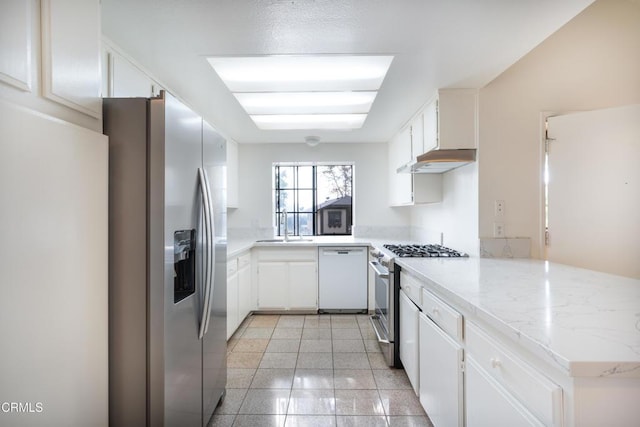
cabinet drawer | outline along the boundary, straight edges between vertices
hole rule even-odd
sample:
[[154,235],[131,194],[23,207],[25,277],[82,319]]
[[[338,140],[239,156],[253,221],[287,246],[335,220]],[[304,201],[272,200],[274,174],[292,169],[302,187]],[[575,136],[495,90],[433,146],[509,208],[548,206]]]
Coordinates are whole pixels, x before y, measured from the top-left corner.
[[462,315],[428,291],[422,288],[422,308],[424,313],[436,323],[439,327],[453,338],[459,342],[462,342],[463,338],[463,319]]
[[235,258],[227,261],[227,277],[228,277],[236,273],[238,269],[238,262],[237,258]]
[[400,277],[400,285],[409,299],[415,304],[419,307],[422,307],[422,300],[421,296],[422,292],[422,287],[417,279],[401,270]]
[[562,389],[557,385],[542,375],[516,356],[510,353],[473,323],[467,322],[466,335],[466,349],[469,354],[487,373],[516,397],[520,402],[546,425],[553,426],[562,426]]
[[267,247],[263,248],[260,248],[256,253],[257,260],[262,261],[317,261],[318,257],[318,252],[317,248],[302,247],[292,248],[274,248]]
[[250,253],[248,253],[238,257],[238,269],[242,269],[244,267],[251,264],[251,257]]

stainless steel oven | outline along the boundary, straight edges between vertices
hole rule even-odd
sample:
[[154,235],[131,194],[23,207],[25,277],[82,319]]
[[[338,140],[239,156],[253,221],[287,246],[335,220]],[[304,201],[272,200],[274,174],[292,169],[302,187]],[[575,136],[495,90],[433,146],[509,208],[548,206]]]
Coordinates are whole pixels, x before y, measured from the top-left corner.
[[399,315],[400,279],[400,269],[395,264],[395,259],[401,257],[464,257],[468,255],[440,245],[395,245],[387,244],[372,249],[370,254],[373,259],[369,263],[375,275],[375,313],[370,318],[379,342],[381,350],[388,365],[397,368],[403,367],[399,355],[399,336],[400,332]]
[[395,367],[401,367],[398,349],[396,346],[396,341],[398,333],[398,319],[399,315],[398,306],[398,289],[396,289],[393,267],[393,258],[387,253],[382,252],[379,248],[371,251],[373,259],[369,264],[373,271],[375,279],[375,312],[370,318],[382,352],[388,365]]

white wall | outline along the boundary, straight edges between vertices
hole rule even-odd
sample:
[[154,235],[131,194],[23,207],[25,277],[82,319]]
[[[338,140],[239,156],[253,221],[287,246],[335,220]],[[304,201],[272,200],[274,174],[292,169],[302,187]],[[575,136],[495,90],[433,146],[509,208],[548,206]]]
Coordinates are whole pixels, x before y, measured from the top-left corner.
[[[531,255],[536,258],[545,256],[541,244],[543,214],[542,205],[542,116],[546,113],[598,109],[640,102],[640,2],[633,0],[599,0],[550,37],[480,91],[480,136],[478,160],[475,166],[468,166],[446,173],[444,177],[443,203],[410,208],[415,239],[437,242],[443,232],[445,245],[474,254],[478,254],[478,237],[493,237],[493,222],[504,222],[507,237],[531,237]],[[498,199],[506,201],[506,211],[503,218],[494,218],[494,201]]]
[[478,164],[474,163],[445,173],[443,177],[443,199],[441,203],[413,206],[411,210],[411,224],[413,228],[413,238],[425,243],[439,243],[442,232],[444,245],[469,254],[477,256],[479,252],[478,235]]
[[321,144],[315,147],[299,144],[239,144],[239,209],[230,211],[228,219],[229,228],[267,228],[273,226],[272,211],[272,166],[274,162],[308,162],[319,161],[354,162],[354,224],[358,234],[358,228],[375,227],[409,227],[409,213],[405,208],[388,208],[387,197],[387,144],[371,143]]
[[636,0],[599,0],[592,5],[480,91],[479,216],[479,236],[488,237],[493,235],[494,200],[501,199],[506,201],[505,226],[506,236],[527,236],[532,238],[532,256],[539,258],[545,256],[541,246],[542,224],[542,149],[541,113],[589,110],[640,103],[640,3]]

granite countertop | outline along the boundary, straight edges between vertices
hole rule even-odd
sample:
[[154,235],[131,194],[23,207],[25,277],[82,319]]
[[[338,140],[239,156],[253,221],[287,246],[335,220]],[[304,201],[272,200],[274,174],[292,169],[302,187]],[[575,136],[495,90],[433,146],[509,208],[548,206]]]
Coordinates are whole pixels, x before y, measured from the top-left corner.
[[395,263],[423,280],[426,286],[477,321],[490,325],[537,356],[556,366],[570,376],[606,377],[610,376],[640,378],[640,280],[602,273],[539,260],[471,258],[446,259],[400,258]]

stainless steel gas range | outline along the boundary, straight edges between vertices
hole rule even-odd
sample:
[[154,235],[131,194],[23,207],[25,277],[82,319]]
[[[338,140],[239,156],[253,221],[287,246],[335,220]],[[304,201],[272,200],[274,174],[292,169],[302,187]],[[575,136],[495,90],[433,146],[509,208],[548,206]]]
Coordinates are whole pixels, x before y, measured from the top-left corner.
[[422,245],[394,244],[385,244],[380,247],[375,247],[369,252],[374,259],[369,263],[375,274],[375,313],[370,318],[383,354],[389,366],[398,368],[402,367],[399,356],[399,348],[397,344],[399,335],[399,301],[400,279],[400,267],[395,264],[395,259],[401,257],[446,257],[451,258],[464,257],[468,255],[441,245],[431,244]]

